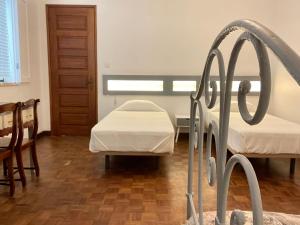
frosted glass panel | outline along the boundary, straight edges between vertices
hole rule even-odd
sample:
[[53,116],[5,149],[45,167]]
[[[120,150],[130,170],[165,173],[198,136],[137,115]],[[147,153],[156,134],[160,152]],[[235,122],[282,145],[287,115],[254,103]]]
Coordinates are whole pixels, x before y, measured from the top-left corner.
[[[261,82],[259,81],[250,81],[251,85],[251,89],[250,92],[260,92],[261,86]],[[233,81],[232,84],[232,91],[234,92],[238,92],[239,85],[241,81]],[[220,91],[220,81],[216,81],[217,85],[217,89],[219,93]],[[211,87],[210,90],[211,92]]]
[[159,80],[108,80],[108,91],[143,91],[158,92],[162,92],[163,90],[163,81]]
[[196,81],[173,81],[173,91],[176,92],[189,92],[196,91],[196,87],[197,85]]

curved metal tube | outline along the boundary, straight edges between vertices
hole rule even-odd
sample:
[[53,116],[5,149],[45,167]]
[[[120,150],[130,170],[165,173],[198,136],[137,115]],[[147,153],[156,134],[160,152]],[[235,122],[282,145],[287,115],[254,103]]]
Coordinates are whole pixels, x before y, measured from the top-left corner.
[[227,74],[227,78],[226,85],[227,83],[225,98],[228,102],[225,103],[230,104],[231,88],[235,68],[240,51],[246,40],[247,41],[251,42],[256,52],[259,64],[259,74],[261,81],[261,90],[259,98],[258,106],[254,116],[251,116],[247,108],[246,99],[246,95],[250,92],[249,81],[244,81],[240,83],[238,94],[239,109],[242,117],[247,124],[253,125],[259,123],[263,118],[267,111],[269,104],[271,85],[271,81],[270,66],[268,54],[266,49],[264,45],[257,39],[251,34],[246,32],[241,35],[238,39],[232,51],[229,63]]
[[[222,87],[225,82],[225,67],[224,63],[223,56],[219,49],[213,49],[209,54],[206,65],[203,78],[204,79],[205,91],[205,101],[208,108],[210,109],[214,107],[217,97],[217,85],[215,81],[211,81],[209,85],[209,83],[210,72],[212,64],[214,58],[217,58],[218,65],[219,67],[219,71],[220,83],[221,83],[220,87]],[[209,98],[209,86],[212,88],[212,95],[210,101]],[[222,89],[221,92],[223,91]]]
[[222,192],[220,197],[221,201],[221,210],[222,214],[216,218],[216,224],[225,224],[225,217],[226,209],[229,184],[232,172],[234,168],[237,164],[241,165],[246,175],[250,191],[251,199],[251,203],[253,211],[253,220],[254,224],[263,224],[263,212],[262,207],[261,196],[259,187],[255,172],[249,160],[245,156],[237,154],[231,157],[227,163],[222,184],[222,188],[223,192]]
[[[214,41],[212,46],[210,52],[214,49],[217,49],[222,42],[226,37],[228,35],[233,32],[237,30],[243,30],[248,32],[252,34],[269,48],[279,59],[283,64],[287,70],[300,86],[300,80],[299,55],[291,48],[278,36],[268,28],[257,22],[252,20],[238,20],[231,23],[224,28],[218,35]],[[198,99],[200,98],[203,91],[204,85],[204,81],[203,83],[204,76],[202,76],[201,84],[199,88],[195,98]]]
[[297,82],[300,86],[300,78],[299,55],[291,48],[277,35],[269,29],[261,24],[255,21],[251,20],[238,20],[231,23],[222,30],[217,37],[212,45],[211,49],[216,49],[226,37],[228,35],[232,32],[236,30],[243,30],[253,35],[271,50],[279,59],[285,67],[290,74]]
[[[202,154],[203,148],[203,135],[199,135],[202,134],[204,131],[204,123],[200,122],[196,125],[197,137],[198,137],[197,141],[198,155],[198,171],[201,171],[203,164],[203,152]],[[198,220],[199,224],[202,225],[203,223],[203,217],[201,216],[199,216],[203,214],[203,204],[202,187],[202,183],[203,179],[202,178],[202,174],[199,174],[198,179],[198,212],[199,210]],[[198,100],[194,103],[196,103],[199,114],[199,121],[204,121],[203,111],[202,106],[199,100]]]
[[[204,118],[202,103],[199,100],[201,96],[205,96],[205,105],[210,109],[214,107],[217,99],[217,86],[215,81],[210,81],[210,73],[213,60],[217,59],[219,69],[220,87],[220,103],[219,126],[213,120],[208,127],[206,150],[206,165],[208,181],[211,186],[217,183],[217,207],[216,224],[226,224],[225,220],[226,204],[230,178],[232,172],[236,164],[241,164],[245,171],[250,189],[254,224],[258,225],[262,225],[263,221],[263,217],[261,199],[259,188],[255,173],[249,161],[246,157],[239,155],[232,156],[226,164],[227,152],[227,144],[230,114],[230,107],[232,91],[231,90],[236,65],[240,51],[246,41],[249,41],[255,49],[259,65],[259,73],[261,84],[261,91],[259,97],[258,105],[254,115],[250,115],[246,102],[247,95],[251,90],[251,86],[249,81],[245,80],[241,81],[238,92],[238,104],[240,113],[244,121],[250,125],[254,125],[260,123],[267,111],[269,103],[271,90],[271,74],[268,54],[266,47],[273,51],[299,85],[300,85],[300,57],[274,33],[259,23],[249,20],[240,20],[231,23],[222,30],[213,43],[208,55],[200,85],[196,93],[190,96],[191,103],[190,114],[189,159],[187,196],[187,219],[193,218],[195,224],[203,224],[202,174],[203,154]],[[245,31],[237,40],[232,50],[226,75],[223,56],[218,47],[228,34],[236,30],[243,30]],[[197,221],[196,211],[193,201],[193,182],[194,152],[195,132],[198,131],[198,195],[199,217]],[[240,224],[243,220],[243,214],[235,210],[231,216],[231,224]],[[211,149],[212,135],[215,136],[217,158],[211,157]],[[197,108],[198,109],[200,120],[199,125],[195,124]],[[209,91],[209,86],[212,90],[211,94]]]
[[217,153],[218,155],[219,144],[217,140],[218,140],[218,129],[216,124],[215,121],[212,121],[209,125],[207,133],[206,150],[206,161],[207,161],[206,165],[206,169],[208,180],[209,185],[213,187],[216,182],[216,161],[214,157],[211,157],[211,149],[212,137],[214,133],[216,144]]
[[191,95],[190,115],[189,138],[189,146],[188,171],[188,175],[187,194],[187,203],[188,201],[187,208],[187,218],[189,218],[192,216],[193,206],[193,205],[189,203],[190,201],[189,196],[192,195],[193,195],[193,175],[194,155],[194,149],[195,129],[195,123],[196,111],[196,107],[195,100],[194,100]]

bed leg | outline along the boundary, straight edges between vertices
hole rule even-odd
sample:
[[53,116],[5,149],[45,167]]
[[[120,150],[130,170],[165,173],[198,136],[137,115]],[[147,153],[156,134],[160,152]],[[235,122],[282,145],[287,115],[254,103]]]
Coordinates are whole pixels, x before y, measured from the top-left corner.
[[105,155],[105,169],[110,169],[110,156],[109,155]]
[[159,167],[159,156],[156,156],[155,159],[155,169],[158,169]]
[[290,175],[294,175],[295,172],[295,168],[296,160],[297,159],[293,158],[290,160]]

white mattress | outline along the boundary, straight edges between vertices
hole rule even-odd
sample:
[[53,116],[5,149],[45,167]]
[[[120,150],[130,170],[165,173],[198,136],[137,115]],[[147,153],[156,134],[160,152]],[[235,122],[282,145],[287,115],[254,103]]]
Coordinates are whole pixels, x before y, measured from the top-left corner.
[[[265,118],[257,125],[250,126],[243,120],[239,112],[231,112],[230,117],[228,139],[228,147],[233,153],[250,154],[300,154],[300,125],[271,115],[270,114],[266,114]],[[205,122],[207,127],[211,120],[215,120],[218,123],[219,112],[212,112],[208,110],[205,113]]]
[[92,128],[89,148],[91,152],[103,152],[108,151],[152,153],[173,153],[174,145],[174,128],[166,111],[160,112],[152,111],[148,112],[144,111],[113,111],[96,125]]

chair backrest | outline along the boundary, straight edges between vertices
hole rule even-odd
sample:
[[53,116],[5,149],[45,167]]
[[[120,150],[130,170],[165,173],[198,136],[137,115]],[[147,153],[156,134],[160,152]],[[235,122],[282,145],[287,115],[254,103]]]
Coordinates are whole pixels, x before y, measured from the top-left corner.
[[10,135],[11,135],[10,143],[9,144],[8,148],[12,150],[14,148],[18,134],[17,130],[18,118],[18,112],[21,107],[21,103],[16,103],[0,104],[0,137],[4,137]]
[[28,129],[29,139],[36,139],[37,134],[38,130],[38,121],[37,106],[40,101],[39,99],[31,99],[27,101],[22,103],[21,106],[20,110],[18,112],[18,121],[19,127],[18,125],[19,130],[18,135],[18,144],[22,144],[23,139],[24,135],[24,129]]

